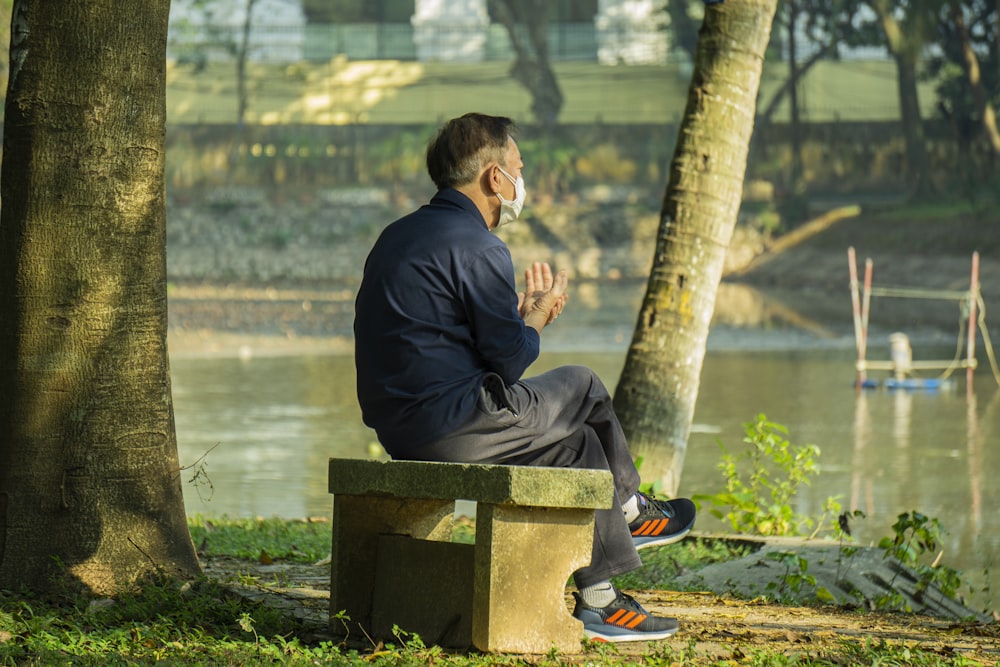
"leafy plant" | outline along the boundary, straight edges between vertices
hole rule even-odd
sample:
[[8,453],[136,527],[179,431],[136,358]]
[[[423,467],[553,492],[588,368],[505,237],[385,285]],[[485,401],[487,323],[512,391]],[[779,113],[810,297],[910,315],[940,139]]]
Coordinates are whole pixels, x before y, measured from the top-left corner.
[[845,540],[851,538],[851,531],[850,520],[853,518],[865,518],[866,516],[864,512],[860,510],[855,510],[852,512],[844,512],[840,514],[834,528],[834,532],[839,541],[840,547],[838,551],[837,561],[836,580],[841,585],[845,584],[843,577],[849,569],[852,563],[854,558],[859,552],[859,548],[854,545],[844,545]]
[[[767,590],[773,592],[780,601],[796,600],[801,595],[803,586],[816,587],[818,583],[814,575],[808,573],[808,560],[800,554],[793,551],[775,551],[767,554],[767,558],[775,560],[784,565],[786,569],[784,574],[779,582],[769,582],[766,587]],[[824,589],[826,598],[830,596],[829,592]]]
[[[939,558],[930,564],[921,562],[921,557],[939,550],[942,528],[938,519],[929,517],[917,511],[910,512],[899,514],[892,528],[894,535],[880,540],[878,545],[883,551],[887,558],[894,558],[915,571],[917,578],[915,596],[919,599],[931,585],[937,586],[945,596],[954,598],[962,583],[960,574],[952,568],[938,564]],[[904,597],[897,592],[881,595],[875,602],[878,609],[902,609],[906,611],[912,611]],[[898,570],[890,583],[891,586],[899,575]]]
[[834,497],[829,497],[824,504],[824,516],[819,520],[796,513],[791,504],[800,487],[809,484],[811,478],[819,471],[816,461],[821,451],[816,445],[794,446],[785,436],[788,431],[783,425],[768,420],[762,412],[751,422],[744,423],[746,451],[739,455],[731,454],[719,440],[723,455],[718,467],[726,481],[726,491],[715,494],[694,496],[697,502],[707,501],[714,505],[711,514],[727,522],[736,532],[753,533],[768,536],[815,535],[826,516],[839,514],[841,507]]

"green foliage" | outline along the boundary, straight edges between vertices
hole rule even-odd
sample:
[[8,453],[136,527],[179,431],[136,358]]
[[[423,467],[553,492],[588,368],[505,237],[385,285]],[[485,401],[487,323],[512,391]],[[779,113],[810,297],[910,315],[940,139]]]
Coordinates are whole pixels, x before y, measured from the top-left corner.
[[[942,528],[938,519],[929,517],[916,511],[898,514],[897,521],[892,525],[893,536],[882,538],[878,545],[883,551],[887,558],[892,557],[913,569],[917,575],[916,590],[916,597],[920,597],[932,585],[937,586],[943,594],[950,598],[954,598],[962,583],[960,574],[955,570],[935,562],[928,564],[922,558],[939,550]],[[896,592],[883,594],[875,601],[877,608],[912,611],[903,596]],[[898,571],[889,586],[900,576]]]
[[574,163],[575,158],[579,155],[579,145],[558,135],[545,135],[538,139],[524,138],[519,139],[518,144],[524,163],[530,170],[530,186],[534,192],[546,192],[554,195],[568,192],[572,190],[578,175]]
[[367,147],[363,154],[366,165],[375,182],[390,183],[399,186],[404,185],[417,186],[429,183],[425,167],[425,155],[427,148],[427,137],[432,136],[435,128],[431,126],[425,126],[416,130],[409,128],[395,132]]
[[790,536],[807,534],[823,522],[826,516],[840,514],[840,505],[834,498],[828,498],[824,505],[824,517],[819,521],[796,513],[791,504],[800,486],[809,484],[810,478],[818,472],[816,461],[821,451],[816,445],[793,446],[785,436],[788,430],[782,425],[769,421],[765,414],[758,414],[753,422],[744,423],[746,451],[738,455],[731,454],[719,440],[718,444],[724,453],[718,467],[726,481],[725,491],[711,495],[697,495],[694,500],[708,502],[716,506],[709,511],[715,516],[727,522],[737,532],[758,534],[768,536]]
[[[660,479],[656,479],[651,482],[642,482],[639,487],[639,491],[646,494],[654,497],[663,494],[664,491],[662,482]],[[641,471],[644,459],[642,456],[637,456],[634,462],[637,470]]]
[[[828,516],[837,516],[831,531],[841,542],[837,565],[837,581],[843,583],[842,577],[849,569],[858,548],[842,544],[851,535],[850,518],[865,516],[862,511],[842,512],[838,501],[831,497],[825,501],[823,517],[818,521],[794,512],[791,502],[801,485],[809,483],[811,476],[817,473],[816,459],[820,452],[815,445],[794,446],[784,437],[788,430],[759,414],[753,422],[746,422],[744,442],[749,448],[739,456],[730,454],[720,442],[724,454],[718,466],[726,480],[726,491],[717,494],[694,497],[714,504],[712,514],[728,523],[737,532],[774,536],[816,535]],[[918,600],[932,585],[945,596],[954,599],[963,582],[958,571],[935,562],[927,565],[921,559],[940,548],[941,525],[937,519],[914,511],[900,515],[892,527],[893,535],[878,542],[886,559],[894,559],[915,571],[917,578],[915,596]],[[793,552],[774,552],[768,556],[779,561],[787,568],[779,583],[767,584],[768,592],[782,602],[800,601],[811,590],[819,602],[837,603],[832,592],[817,586],[816,578],[808,572],[808,560]],[[906,598],[892,586],[902,569],[897,569],[888,591],[873,601],[877,609],[913,611]]]
[[950,651],[951,655],[942,655],[936,651],[926,650],[917,645],[908,644],[904,642],[894,642],[867,636],[863,641],[849,640],[841,641],[837,658],[809,664],[846,665],[869,665],[909,667],[937,667],[946,665],[965,666],[982,665],[979,661],[971,660]]
[[767,557],[784,565],[786,569],[780,583],[772,582],[767,584],[766,589],[774,595],[778,601],[788,601],[800,599],[803,586],[815,587],[817,582],[814,576],[808,573],[808,559],[793,551],[776,551],[768,553]]

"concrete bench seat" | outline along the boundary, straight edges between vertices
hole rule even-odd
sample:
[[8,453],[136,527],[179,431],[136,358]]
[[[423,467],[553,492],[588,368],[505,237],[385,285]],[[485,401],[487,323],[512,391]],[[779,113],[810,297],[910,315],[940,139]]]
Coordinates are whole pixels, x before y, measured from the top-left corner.
[[[333,496],[333,537],[331,561],[331,629],[339,635],[362,630],[373,639],[394,640],[393,626],[419,635],[428,646],[473,647],[490,652],[545,653],[554,648],[565,652],[579,649],[583,628],[566,607],[565,586],[573,571],[590,563],[595,510],[613,506],[613,481],[608,471],[535,467],[398,461],[335,459],[329,461],[329,491]],[[475,545],[451,542],[456,500],[476,501]],[[350,623],[333,617],[345,611]]]

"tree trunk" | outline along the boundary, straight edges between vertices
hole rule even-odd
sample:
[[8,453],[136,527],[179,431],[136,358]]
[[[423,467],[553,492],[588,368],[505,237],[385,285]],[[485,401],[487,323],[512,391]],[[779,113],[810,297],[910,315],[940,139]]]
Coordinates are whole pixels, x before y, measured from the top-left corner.
[[17,0],[13,11],[10,84],[6,105],[0,215],[0,588],[43,591],[72,588],[110,595],[152,572],[188,577],[201,572],[186,524],[176,444],[166,345],[165,212],[164,185],[165,119],[165,54],[169,1],[95,0],[68,2]]
[[803,172],[803,153],[801,137],[801,129],[800,108],[798,94],[798,82],[800,78],[799,64],[796,51],[797,47],[796,31],[798,27],[798,5],[795,1],[787,3],[788,11],[788,51],[789,79],[793,81],[789,89],[791,146],[792,150],[792,177],[793,191],[799,193]]
[[895,17],[887,0],[872,0],[872,4],[884,32],[888,49],[897,65],[897,89],[906,150],[906,159],[910,177],[911,190],[915,198],[928,198],[934,195],[935,189],[930,173],[930,165],[925,143],[925,135],[920,111],[918,91],[917,63],[924,41],[921,17],[914,14],[911,18],[911,29],[904,30]]
[[5,47],[10,44],[11,7],[14,0],[0,0],[0,106],[2,106],[5,96],[8,82],[9,64],[9,49]]
[[247,66],[250,44],[251,31],[253,20],[253,10],[256,0],[245,0],[245,16],[242,28],[241,38],[236,50],[237,118],[237,125],[240,129],[245,126],[247,112],[249,105],[249,100]]
[[748,149],[753,129],[761,72],[777,0],[731,0],[708,6],[700,33],[686,108],[679,131],[663,205],[653,266],[614,402],[634,454],[643,458],[641,471],[646,482],[658,481],[669,495],[677,492],[697,397],[703,360],[717,291],[741,201]]
[[898,91],[908,167],[910,174],[911,188],[915,197],[924,199],[932,197],[936,190],[930,175],[930,165],[925,143],[925,136],[920,110],[917,83],[916,61],[903,55],[896,55]]
[[[497,18],[506,28],[516,55],[510,73],[532,96],[531,110],[537,122],[543,127],[550,127],[556,124],[564,101],[558,82],[549,59],[547,37],[547,0],[491,0],[491,5]],[[529,43],[525,43],[516,29],[519,23],[527,28]]]

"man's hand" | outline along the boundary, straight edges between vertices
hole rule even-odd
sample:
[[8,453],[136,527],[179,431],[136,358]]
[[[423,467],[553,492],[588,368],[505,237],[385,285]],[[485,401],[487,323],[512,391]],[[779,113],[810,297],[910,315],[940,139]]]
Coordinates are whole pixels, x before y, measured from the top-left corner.
[[568,284],[568,276],[566,270],[561,270],[554,276],[548,263],[533,262],[532,267],[525,271],[526,291],[519,294],[519,311],[526,324],[541,332],[544,327],[554,321],[562,311],[568,298],[566,291]]

